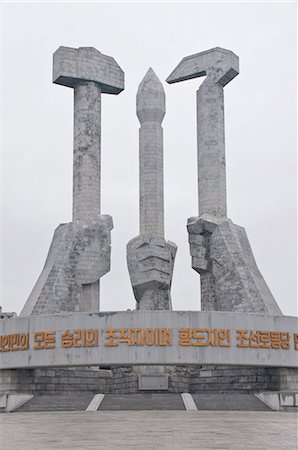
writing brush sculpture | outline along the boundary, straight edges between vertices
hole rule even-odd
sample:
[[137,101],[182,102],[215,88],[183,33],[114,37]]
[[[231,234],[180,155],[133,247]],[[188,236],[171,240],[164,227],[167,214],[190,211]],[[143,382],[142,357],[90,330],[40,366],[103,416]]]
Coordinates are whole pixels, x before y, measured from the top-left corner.
[[172,310],[170,291],[175,257],[177,248],[175,244],[164,239],[164,193],[163,170],[163,132],[161,124],[165,114],[165,94],[162,84],[152,69],[150,68],[140,84],[137,93],[137,115],[141,125],[139,132],[139,151],[140,155],[139,166],[139,181],[140,191],[139,195],[140,235],[129,242],[127,246],[127,257],[128,267],[135,297],[137,301],[137,309],[158,310]]

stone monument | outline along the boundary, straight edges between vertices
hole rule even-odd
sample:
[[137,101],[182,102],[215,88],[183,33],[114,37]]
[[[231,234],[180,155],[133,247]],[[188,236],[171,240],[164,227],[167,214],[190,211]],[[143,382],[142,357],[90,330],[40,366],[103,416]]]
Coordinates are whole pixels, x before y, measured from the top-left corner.
[[100,214],[101,146],[101,94],[119,94],[124,88],[124,73],[112,57],[104,55],[92,47],[73,48],[59,47],[53,56],[53,83],[73,88],[74,92],[74,145],[73,168],[73,219],[71,223],[59,225],[55,232],[43,270],[20,315],[68,312],[75,311],[99,311],[99,279],[110,270],[110,233],[113,225],[111,216]]
[[[138,88],[136,100],[137,115],[141,125],[139,132],[139,213],[140,235],[130,241],[127,245],[127,259],[131,282],[136,300],[136,310],[172,310],[172,305],[170,292],[175,258],[177,247],[173,242],[164,240],[164,192],[163,169],[163,131],[161,124],[165,115],[165,94],[162,84],[151,67],[150,67]],[[172,368],[164,366],[137,366],[131,368],[130,373],[138,377],[139,389],[168,389],[168,374]]]
[[188,219],[187,229],[189,234],[190,252],[192,260],[192,268],[200,274],[201,288],[201,309],[208,311],[231,311],[262,312],[279,316],[281,312],[257,266],[244,228],[233,223],[227,216],[226,183],[224,116],[224,87],[239,74],[239,59],[234,53],[228,50],[217,47],[210,50],[186,57],[182,60],[167,79],[167,83],[174,83],[202,76],[207,76],[197,92],[197,145],[199,216]]
[[139,139],[139,198],[140,234],[127,243],[127,262],[137,310],[122,312],[99,312],[99,279],[110,270],[110,233],[113,226],[111,217],[100,213],[101,135],[101,94],[119,94],[124,88],[124,73],[114,59],[101,53],[92,47],[75,48],[61,47],[53,54],[53,82],[74,89],[73,222],[59,225],[55,232],[44,267],[19,317],[0,311],[0,409],[18,408],[40,395],[72,393],[74,401],[83,393],[82,405],[92,399],[87,409],[98,408],[105,394],[139,394],[149,390],[158,396],[165,391],[173,395],[173,404],[167,396],[168,408],[182,404],[181,395],[186,409],[196,409],[201,400],[192,399],[191,394],[251,393],[263,401],[265,396],[274,410],[277,405],[298,407],[298,377],[296,352],[298,348],[297,319],[283,316],[257,266],[244,228],[234,224],[227,216],[223,87],[239,74],[239,59],[233,52],[219,47],[184,58],[166,80],[170,84],[198,77],[207,76],[197,92],[198,177],[199,209],[198,216],[188,219],[187,226],[192,266],[200,275],[202,311],[172,311],[171,288],[177,246],[165,239],[164,224],[163,137],[162,121],[165,115],[165,93],[161,82],[150,67],[139,86],[137,94],[137,115],[140,122]]
[[[200,274],[201,294],[201,311],[232,311],[256,313],[260,312],[272,315],[282,315],[281,311],[257,266],[245,229],[235,224],[227,216],[224,111],[224,87],[239,74],[239,58],[232,51],[218,47],[183,58],[166,80],[170,84],[204,76],[206,77],[197,92],[197,150],[198,184],[199,216],[189,218],[187,224],[192,268]],[[273,370],[248,368],[243,372],[243,368],[233,368],[233,378],[225,375],[230,373],[229,367],[202,367],[198,373],[207,373],[211,379],[215,379],[215,387],[220,380],[216,377],[219,369],[221,380],[230,383],[231,379],[243,379],[244,372],[248,381],[247,389],[260,387],[260,382],[272,387],[272,379],[277,379],[280,387],[292,377],[280,376]]]
[[140,235],[129,242],[127,246],[127,262],[134,293],[137,303],[137,309],[152,310],[172,310],[170,291],[175,257],[177,248],[175,244],[164,239],[164,202],[163,169],[163,132],[161,124],[165,114],[165,94],[162,84],[152,69],[150,67],[139,86],[137,94],[137,115],[141,125],[139,132],[139,203],[140,225]]

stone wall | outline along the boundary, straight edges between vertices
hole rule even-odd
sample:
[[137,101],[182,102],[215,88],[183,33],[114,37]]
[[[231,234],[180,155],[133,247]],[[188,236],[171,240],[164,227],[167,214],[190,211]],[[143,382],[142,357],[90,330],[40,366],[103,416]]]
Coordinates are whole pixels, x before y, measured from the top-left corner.
[[28,369],[24,370],[18,369],[4,370],[0,372],[0,394],[19,393],[51,393],[77,391],[90,391],[95,393],[100,392],[105,393],[110,391],[112,376],[110,370],[102,370],[94,368],[78,368],[70,369],[48,368],[46,369]]
[[135,393],[139,392],[138,383],[138,373],[134,370],[132,366],[128,366],[126,367],[116,367],[111,369],[113,378],[110,387],[110,393],[116,394]]
[[294,391],[298,393],[298,369],[292,368],[279,368],[277,369],[270,369],[270,373],[272,373],[272,377],[276,377],[274,378],[277,379],[278,385],[278,389],[281,391]]
[[[87,391],[97,393],[127,394],[140,392],[139,387],[139,371],[137,366],[125,366],[108,369],[90,368],[82,368],[62,369],[58,368],[36,369],[27,369],[1,370],[0,375],[0,394],[19,393],[52,393],[78,391]],[[220,366],[163,366],[168,377],[168,393],[181,393],[185,392],[196,393],[251,393],[269,391],[281,391],[285,392],[294,391],[298,392],[298,369],[265,368]],[[166,392],[156,390],[148,392]]]
[[[185,392],[196,393],[251,393],[267,391],[298,391],[298,369],[265,368],[225,366],[166,366],[165,374],[168,373],[168,392],[175,393],[181,393]],[[134,393],[139,392],[138,381],[138,372],[136,368],[130,366],[128,367],[122,367],[112,368],[113,378],[111,382],[111,393],[117,394]]]
[[247,393],[270,390],[278,390],[280,384],[277,369],[247,367],[215,366],[204,366],[201,368],[193,369],[190,380],[190,392],[197,393],[205,393],[209,392],[226,393],[228,392]]

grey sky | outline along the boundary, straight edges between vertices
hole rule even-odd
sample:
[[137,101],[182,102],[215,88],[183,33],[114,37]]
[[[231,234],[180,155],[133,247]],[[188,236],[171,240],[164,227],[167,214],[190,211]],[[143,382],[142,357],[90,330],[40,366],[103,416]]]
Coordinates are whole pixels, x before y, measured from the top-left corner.
[[[101,309],[108,310],[135,308],[126,263],[126,243],[138,234],[138,122],[135,112],[135,97],[138,86],[150,65],[163,82],[183,56],[220,46],[232,50],[240,57],[240,74],[225,89],[226,150],[228,193],[228,215],[235,223],[245,227],[259,267],[283,312],[290,315],[297,314],[296,285],[296,140],[296,30],[296,3],[130,3],[9,3],[2,4],[2,127],[3,193],[2,197],[3,249],[3,272],[1,302],[5,310],[20,312],[43,267],[54,230],[59,224],[71,221],[72,189],[72,90],[51,84],[52,54],[60,45],[75,47],[91,46],[108,55],[113,56],[125,72],[126,88],[119,96],[103,95],[102,126],[102,213],[112,215],[114,223],[112,234],[112,270],[101,280]],[[199,309],[199,276],[191,269],[187,238],[186,223],[188,217],[197,215],[195,92],[203,79],[197,79],[171,86],[165,83],[167,111],[163,124],[164,131],[165,203],[166,238],[178,244],[172,291],[173,309]]]

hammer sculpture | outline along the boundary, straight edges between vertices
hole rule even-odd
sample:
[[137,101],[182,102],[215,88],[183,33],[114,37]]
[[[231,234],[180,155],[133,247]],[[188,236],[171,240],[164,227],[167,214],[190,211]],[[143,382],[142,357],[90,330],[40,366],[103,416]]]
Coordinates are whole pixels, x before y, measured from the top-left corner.
[[170,84],[202,76],[207,76],[197,92],[197,133],[199,216],[188,219],[187,227],[189,235],[190,251],[192,259],[192,268],[200,274],[201,288],[201,310],[263,312],[280,315],[280,310],[257,266],[244,228],[236,225],[227,217],[225,151],[224,120],[224,86],[237,76],[239,72],[239,59],[234,53],[228,50],[217,47],[216,48],[183,58],[166,81]]
[[101,126],[101,93],[118,94],[124,89],[124,73],[114,59],[101,53],[92,47],[75,48],[59,47],[53,56],[53,83],[74,88],[74,149],[73,172],[73,222],[66,224],[62,224],[56,229],[44,268],[21,313],[23,315],[77,311],[99,311],[99,279],[110,270],[110,233],[113,226],[111,217],[107,215],[100,215]]

